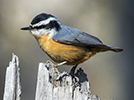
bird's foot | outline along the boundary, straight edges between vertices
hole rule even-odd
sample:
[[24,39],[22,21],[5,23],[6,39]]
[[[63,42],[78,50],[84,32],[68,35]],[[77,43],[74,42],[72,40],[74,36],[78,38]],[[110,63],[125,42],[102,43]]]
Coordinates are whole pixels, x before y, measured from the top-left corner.
[[66,63],[68,62],[66,61],[59,63],[54,65],[54,68],[58,75],[60,74],[60,73],[57,68],[57,67],[65,64]]
[[57,67],[65,64],[66,63],[68,62],[66,61],[62,62],[57,64],[55,64],[52,62],[48,60],[46,63],[49,63],[53,65],[55,70],[58,76],[60,73],[57,68]]
[[72,76],[71,74],[72,78],[74,84],[79,82],[79,78],[77,76],[73,75]]
[[58,76],[60,73],[57,68],[58,67],[56,63],[55,65],[52,61],[49,60],[45,63],[50,63],[53,67],[54,65],[54,69]]

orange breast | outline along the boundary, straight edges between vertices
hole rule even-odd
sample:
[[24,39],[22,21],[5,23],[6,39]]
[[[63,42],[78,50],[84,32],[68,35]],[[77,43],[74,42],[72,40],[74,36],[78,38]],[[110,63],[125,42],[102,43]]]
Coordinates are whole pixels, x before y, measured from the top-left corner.
[[52,39],[48,39],[48,35],[44,36],[46,35],[42,35],[38,36],[35,36],[35,37],[37,40],[40,46],[43,50],[44,51],[48,54],[49,57],[50,55],[51,59],[53,59],[55,61],[61,63],[59,62],[67,61],[67,65],[76,65],[80,63],[81,63],[86,60],[93,55],[95,55],[91,52],[90,52],[88,48],[79,46],[75,46],[71,45],[63,44],[56,42]]

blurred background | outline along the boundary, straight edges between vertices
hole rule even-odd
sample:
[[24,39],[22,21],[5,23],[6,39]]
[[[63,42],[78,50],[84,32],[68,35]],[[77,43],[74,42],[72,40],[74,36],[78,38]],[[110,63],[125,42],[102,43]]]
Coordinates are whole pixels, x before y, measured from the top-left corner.
[[[3,98],[4,82],[6,68],[11,58],[12,53],[14,53],[19,57],[20,63],[20,67],[22,91],[22,100],[34,100],[35,96],[36,85],[38,65],[41,62],[46,62],[47,60],[51,60],[39,47],[35,39],[31,35],[28,31],[21,31],[20,28],[23,27],[28,26],[33,18],[38,14],[43,12],[52,14],[56,16],[63,24],[76,28],[80,30],[91,34],[98,37],[105,43],[109,45],[116,46],[120,47],[124,49],[124,51],[120,53],[108,52],[98,54],[82,64],[78,67],[82,67],[87,75],[90,83],[91,89],[92,94],[96,94],[103,100],[112,100],[110,99],[119,100],[130,100],[133,98],[134,88],[134,69],[133,65],[134,59],[134,38],[133,40],[134,34],[134,0],[71,0],[73,1],[67,0],[0,0],[0,100]],[[58,67],[61,72],[64,70],[68,72],[71,68],[71,66]]]

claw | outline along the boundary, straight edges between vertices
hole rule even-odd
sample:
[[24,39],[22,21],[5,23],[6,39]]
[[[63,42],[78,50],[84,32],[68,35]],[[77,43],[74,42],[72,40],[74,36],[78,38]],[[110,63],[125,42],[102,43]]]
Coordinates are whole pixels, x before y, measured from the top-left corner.
[[76,76],[72,75],[73,77],[73,82],[75,83],[79,82],[79,78]]
[[55,65],[54,64],[54,68],[58,76],[59,76],[60,73],[57,68],[59,66]]
[[51,61],[49,60],[48,59],[46,63],[51,63],[49,64],[56,65]]

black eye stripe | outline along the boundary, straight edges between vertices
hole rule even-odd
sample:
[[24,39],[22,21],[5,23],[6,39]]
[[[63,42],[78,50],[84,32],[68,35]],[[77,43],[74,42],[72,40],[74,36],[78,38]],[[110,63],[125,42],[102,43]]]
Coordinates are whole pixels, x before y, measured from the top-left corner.
[[31,28],[33,29],[41,29],[46,27],[46,25],[40,25],[42,26],[37,26]]
[[55,28],[58,32],[61,28],[57,21],[50,21],[48,24],[39,26],[32,27],[32,29],[41,29],[45,28],[46,29],[50,29]]

